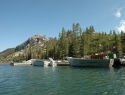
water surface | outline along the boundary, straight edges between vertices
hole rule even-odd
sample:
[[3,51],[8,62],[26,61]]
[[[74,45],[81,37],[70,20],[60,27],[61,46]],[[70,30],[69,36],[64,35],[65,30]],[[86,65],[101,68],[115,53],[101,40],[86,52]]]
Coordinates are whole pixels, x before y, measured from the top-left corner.
[[0,95],[124,95],[125,93],[125,89],[124,91],[125,85],[125,68],[114,69],[112,68],[100,68],[76,67],[65,66],[51,67],[46,67],[26,66],[11,66],[8,64],[1,64],[0,67]]

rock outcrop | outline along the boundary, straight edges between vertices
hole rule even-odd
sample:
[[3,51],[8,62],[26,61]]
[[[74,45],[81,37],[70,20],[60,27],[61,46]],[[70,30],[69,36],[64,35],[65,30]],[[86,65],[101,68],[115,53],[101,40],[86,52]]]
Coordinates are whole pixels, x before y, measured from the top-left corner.
[[34,35],[34,36],[29,38],[29,39],[25,41],[21,44],[17,46],[14,48],[9,48],[1,52],[0,53],[0,62],[6,62],[4,61],[8,62],[13,60],[13,57],[15,57],[20,55],[25,54],[29,51],[30,47],[34,49],[35,50],[39,49],[37,50],[41,49],[45,50],[45,43],[47,40],[45,36],[39,35]]
[[30,38],[21,44],[17,46],[16,46],[15,50],[16,52],[19,51],[23,50],[30,47],[30,45],[37,47],[35,48],[40,48],[44,46],[44,44],[47,39],[46,40],[45,36],[39,35],[34,35],[34,36]]

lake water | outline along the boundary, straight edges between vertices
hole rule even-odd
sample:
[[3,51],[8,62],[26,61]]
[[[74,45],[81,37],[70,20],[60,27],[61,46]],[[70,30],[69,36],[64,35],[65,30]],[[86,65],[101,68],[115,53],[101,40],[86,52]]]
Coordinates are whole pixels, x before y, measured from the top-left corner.
[[45,67],[25,66],[11,66],[8,64],[0,64],[0,95],[125,95],[125,68],[114,69],[112,68],[97,68],[79,67],[62,66],[54,67]]

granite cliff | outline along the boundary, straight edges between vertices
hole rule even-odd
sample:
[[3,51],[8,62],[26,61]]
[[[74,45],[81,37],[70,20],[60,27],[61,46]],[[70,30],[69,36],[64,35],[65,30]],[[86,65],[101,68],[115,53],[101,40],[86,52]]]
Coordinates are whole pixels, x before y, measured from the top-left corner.
[[17,46],[16,46],[15,50],[16,52],[19,51],[23,50],[30,47],[30,45],[37,47],[35,48],[40,48],[44,46],[44,44],[47,39],[46,40],[45,36],[39,35],[34,35],[34,36],[30,38],[21,44]]

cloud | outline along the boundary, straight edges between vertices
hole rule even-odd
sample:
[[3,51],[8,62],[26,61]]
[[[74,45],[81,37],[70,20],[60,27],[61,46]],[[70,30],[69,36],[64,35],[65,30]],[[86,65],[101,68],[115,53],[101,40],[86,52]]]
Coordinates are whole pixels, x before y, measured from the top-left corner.
[[122,8],[118,8],[114,15],[118,18],[122,17],[121,16],[121,12]]
[[120,18],[122,16],[122,12],[124,12],[125,8],[125,4],[123,4],[123,5],[119,7],[117,6],[116,6],[110,10],[113,11],[114,11],[113,14],[115,17]]
[[125,33],[125,20],[121,20],[120,23],[119,27],[116,27],[119,32],[124,31]]

